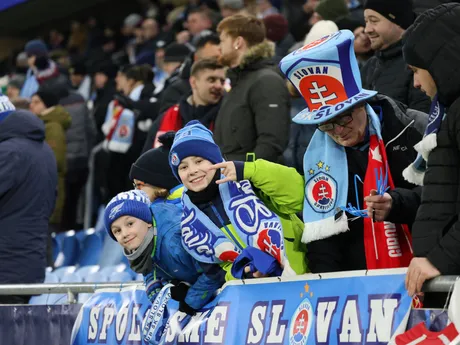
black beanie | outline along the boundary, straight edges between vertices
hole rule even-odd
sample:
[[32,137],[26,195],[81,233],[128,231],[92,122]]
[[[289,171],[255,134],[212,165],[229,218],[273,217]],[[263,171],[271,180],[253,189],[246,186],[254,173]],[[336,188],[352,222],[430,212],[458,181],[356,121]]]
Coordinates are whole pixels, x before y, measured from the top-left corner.
[[176,43],[172,43],[166,47],[164,55],[164,62],[176,62],[183,63],[184,60],[190,55],[191,51],[187,45],[183,44]]
[[375,11],[383,16],[392,22],[398,25],[402,28],[406,30],[414,21],[416,16],[413,10],[412,0],[367,0],[364,6],[364,9],[370,9]]
[[54,93],[46,90],[42,90],[35,93],[42,101],[45,104],[46,108],[50,108],[59,104],[59,100],[58,96]]
[[175,133],[173,132],[169,132],[164,134],[157,139],[164,145],[157,148],[149,150],[140,156],[132,166],[130,171],[129,178],[132,180],[136,179],[156,187],[167,189],[168,191],[178,185],[178,181],[173,174],[169,164],[169,154],[170,148],[173,142]]

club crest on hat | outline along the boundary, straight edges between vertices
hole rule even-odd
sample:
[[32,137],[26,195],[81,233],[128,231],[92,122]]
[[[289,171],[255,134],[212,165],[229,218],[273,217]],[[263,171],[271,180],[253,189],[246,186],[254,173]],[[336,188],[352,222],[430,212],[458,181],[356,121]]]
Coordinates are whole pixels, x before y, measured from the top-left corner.
[[180,162],[178,155],[176,152],[172,152],[171,155],[171,164],[174,166],[178,166]]
[[124,202],[123,202],[118,205],[112,208],[112,210],[111,210],[109,215],[109,219],[114,219],[115,217],[121,210],[123,208]]
[[293,121],[302,124],[316,124],[327,121],[357,104],[374,96],[377,92],[362,89],[360,74],[353,47],[354,35],[348,30],[343,30],[319,39],[303,47],[283,58],[280,63],[280,69],[299,92],[307,103],[307,107],[294,117]]
[[309,204],[314,211],[318,213],[326,213],[332,210],[335,206],[337,198],[337,183],[333,177],[328,173],[331,168],[325,162],[319,161],[316,165],[315,169],[311,168],[306,172],[311,176],[306,183],[305,190],[305,196]]

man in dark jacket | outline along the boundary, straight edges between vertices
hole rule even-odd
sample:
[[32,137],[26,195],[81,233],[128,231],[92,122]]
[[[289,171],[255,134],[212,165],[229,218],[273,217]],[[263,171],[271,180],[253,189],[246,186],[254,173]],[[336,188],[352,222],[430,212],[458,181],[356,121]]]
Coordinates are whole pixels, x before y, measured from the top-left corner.
[[[57,170],[55,158],[51,149],[45,142],[45,130],[43,121],[28,111],[15,111],[7,97],[0,94],[0,159],[2,163],[0,169],[0,284],[16,284],[39,283],[43,282],[45,276],[46,260],[46,252],[49,218],[55,207],[57,183]],[[0,304],[10,304],[27,303],[31,296],[0,296]]]
[[429,113],[430,99],[419,90],[413,87],[412,81],[413,75],[412,71],[408,69],[402,54],[402,44],[401,37],[404,32],[412,23],[415,18],[410,0],[368,0],[365,4],[365,18],[366,24],[365,31],[371,41],[371,48],[376,51],[376,55],[368,60],[361,70],[362,80],[363,87],[371,90],[375,90],[405,104],[410,108]]
[[168,109],[152,126],[144,147],[143,152],[162,145],[157,139],[163,134],[170,131],[177,131],[182,128],[191,120],[199,120],[203,125],[212,130],[219,110],[223,93],[223,87],[225,80],[225,73],[224,66],[219,63],[216,59],[203,59],[194,63],[191,70],[190,83],[192,89],[192,93],[183,97],[179,102]]
[[274,49],[273,44],[265,40],[266,36],[264,24],[261,20],[251,17],[240,15],[234,15],[223,20],[218,27],[221,43],[221,61],[230,68],[227,73],[231,83],[231,90],[224,98],[216,122],[214,133],[215,142],[219,145],[226,160],[246,160],[247,153],[254,153],[257,158],[281,163],[283,152],[288,142],[290,118],[290,97],[285,83],[282,77],[276,72],[277,68],[273,62]]
[[[458,81],[460,77],[460,49],[458,41],[458,32],[460,32],[460,4],[452,3],[439,6],[422,14],[408,30],[404,38],[405,42],[403,50],[406,61],[414,72],[414,86],[419,88],[433,99],[433,110],[430,116],[430,127],[427,127],[426,135],[420,146],[424,157],[428,157],[427,168],[424,172],[422,198],[413,228],[413,244],[415,257],[410,264],[406,280],[408,291],[410,295],[420,292],[424,281],[440,275],[460,275],[460,178],[459,174],[460,162],[460,87]],[[433,140],[425,140],[431,136]]]

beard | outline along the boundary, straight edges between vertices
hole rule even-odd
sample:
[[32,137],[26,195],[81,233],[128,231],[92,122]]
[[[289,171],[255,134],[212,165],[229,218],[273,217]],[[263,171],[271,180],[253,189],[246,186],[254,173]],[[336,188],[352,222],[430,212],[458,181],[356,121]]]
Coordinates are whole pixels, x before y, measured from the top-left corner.
[[225,54],[222,53],[219,57],[218,59],[219,63],[230,68],[235,65],[236,62],[238,57],[237,51],[236,50],[229,53]]

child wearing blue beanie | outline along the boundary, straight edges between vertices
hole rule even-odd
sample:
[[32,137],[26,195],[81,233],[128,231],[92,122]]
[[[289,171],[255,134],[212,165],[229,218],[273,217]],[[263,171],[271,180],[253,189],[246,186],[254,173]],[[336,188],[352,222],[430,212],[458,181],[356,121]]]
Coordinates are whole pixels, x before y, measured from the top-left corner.
[[155,203],[153,216],[150,208],[151,203],[147,194],[139,189],[120,193],[109,202],[105,210],[104,217],[105,227],[110,237],[121,245],[133,271],[143,274],[148,296],[152,304],[166,281],[173,282],[174,286],[171,290],[171,297],[179,302],[180,310],[191,315],[198,309],[202,308],[213,297],[213,293],[224,283],[224,279],[210,279],[202,272],[207,269],[186,252],[181,243],[180,208],[171,203],[163,202]]
[[[263,196],[252,189],[251,181],[243,180],[238,183],[223,180],[220,169],[214,165],[224,162],[220,149],[214,142],[211,132],[198,121],[191,121],[183,128],[177,132],[169,155],[171,168],[174,174],[184,184],[182,223],[182,235],[184,247],[196,260],[219,266],[227,272],[226,279],[249,277],[260,277],[263,272],[255,271],[253,265],[244,266],[244,272],[236,271],[231,267],[236,258],[249,247],[258,249],[267,254],[271,260],[275,259],[285,276],[297,274],[291,267],[285,252],[283,229],[294,227],[289,217],[276,214],[268,198],[262,200]],[[298,273],[305,273],[305,268],[300,268]],[[275,271],[267,274],[272,276]]]

